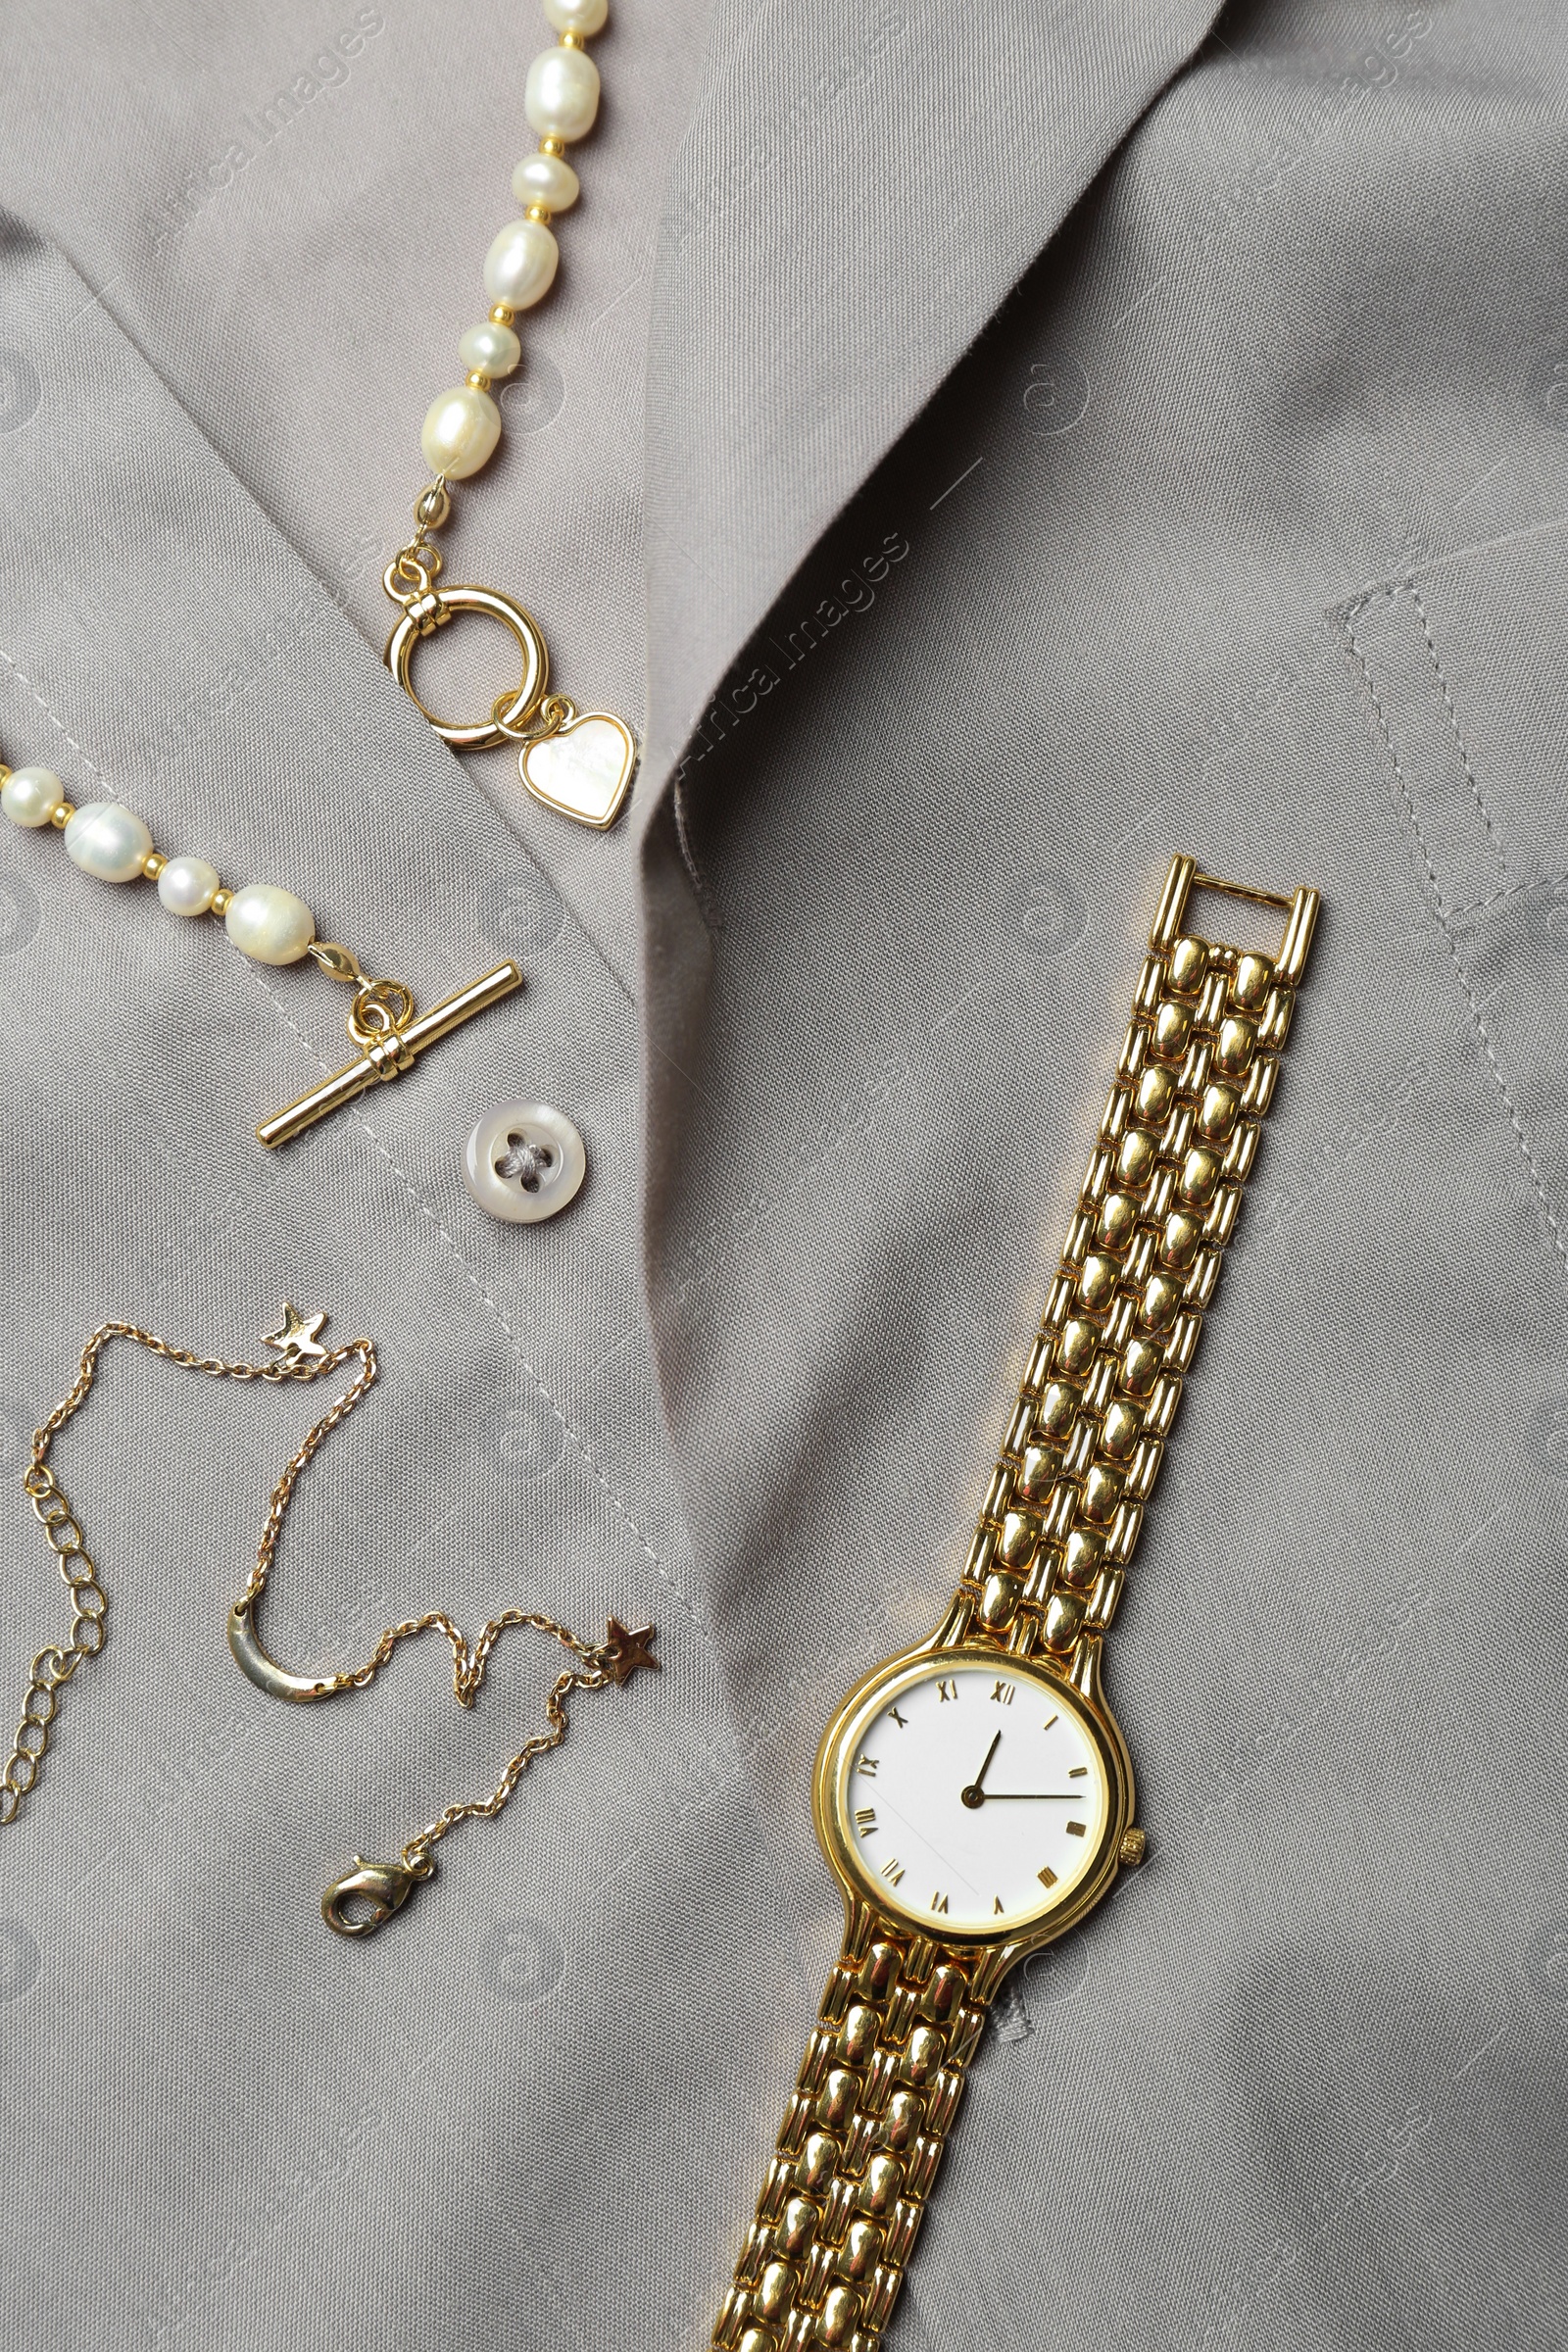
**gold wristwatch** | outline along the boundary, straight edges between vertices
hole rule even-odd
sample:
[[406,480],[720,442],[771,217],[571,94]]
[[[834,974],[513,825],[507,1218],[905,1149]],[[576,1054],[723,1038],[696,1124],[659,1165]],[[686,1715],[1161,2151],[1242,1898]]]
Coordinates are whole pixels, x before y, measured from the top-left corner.
[[[845,1898],[847,1929],[712,2342],[722,2352],[872,2351],[892,2313],[989,2005],[1010,1969],[1078,1923],[1144,1853],[1130,1756],[1102,1692],[1101,1658],[1267,1112],[1320,902],[1311,889],[1288,896],[1219,881],[1178,857],[1166,880],[1112,1089],[1023,1387],[957,1592],[944,1622],[924,1643],[880,1665],[852,1691],[827,1730],[815,1766],[813,1809],[818,1838]],[[1274,958],[1196,935],[1185,919],[1195,887],[1286,911],[1283,943]]]

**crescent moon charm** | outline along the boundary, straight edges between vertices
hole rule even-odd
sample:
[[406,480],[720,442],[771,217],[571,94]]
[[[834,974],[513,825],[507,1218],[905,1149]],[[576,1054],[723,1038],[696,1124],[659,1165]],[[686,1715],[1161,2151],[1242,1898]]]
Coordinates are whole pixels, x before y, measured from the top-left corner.
[[227,1616],[227,1640],[234,1658],[247,1678],[260,1690],[273,1697],[297,1703],[308,1703],[330,1697],[346,1687],[335,1676],[318,1677],[296,1675],[273,1661],[263,1644],[256,1625],[255,1602],[246,1594],[233,1604]]

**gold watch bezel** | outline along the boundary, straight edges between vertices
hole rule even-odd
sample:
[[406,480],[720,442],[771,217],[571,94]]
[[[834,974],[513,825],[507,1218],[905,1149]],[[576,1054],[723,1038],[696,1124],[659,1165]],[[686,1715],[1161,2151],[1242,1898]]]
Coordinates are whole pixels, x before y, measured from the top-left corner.
[[1136,1790],[1131,1757],[1116,1722],[1103,1704],[1088,1698],[1061,1668],[1038,1655],[1024,1657],[980,1642],[944,1643],[939,1633],[920,1645],[881,1662],[855,1686],[833,1716],[819,1744],[813,1776],[812,1814],[819,1844],[851,1911],[867,1908],[901,1937],[921,1930],[910,1914],[889,1903],[877,1881],[868,1873],[848,1831],[850,1765],[863,1729],[886,1702],[910,1684],[940,1673],[946,1664],[968,1670],[993,1661],[1007,1673],[1033,1680],[1082,1722],[1104,1770],[1108,1794],[1104,1828],[1092,1860],[1065,1896],[1026,1921],[1007,1920],[991,1930],[939,1928],[943,1945],[981,1948],[1007,1946],[1014,1961],[1044,1947],[1077,1925],[1105,1896],[1121,1866],[1120,1846],[1135,1818]]

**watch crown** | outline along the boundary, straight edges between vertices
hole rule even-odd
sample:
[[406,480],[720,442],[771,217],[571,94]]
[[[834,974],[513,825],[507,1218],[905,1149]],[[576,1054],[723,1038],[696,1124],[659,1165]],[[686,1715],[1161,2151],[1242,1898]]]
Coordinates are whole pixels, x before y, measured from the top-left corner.
[[1131,1868],[1137,1867],[1144,1861],[1147,1851],[1147,1835],[1143,1828],[1135,1826],[1128,1829],[1123,1835],[1119,1849],[1119,1858],[1122,1865]]

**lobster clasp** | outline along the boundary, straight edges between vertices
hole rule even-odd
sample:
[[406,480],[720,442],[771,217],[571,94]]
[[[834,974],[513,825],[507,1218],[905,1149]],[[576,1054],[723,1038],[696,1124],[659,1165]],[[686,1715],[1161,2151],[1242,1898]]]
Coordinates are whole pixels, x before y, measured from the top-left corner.
[[[434,1861],[426,1855],[412,1863],[404,1860],[387,1863],[368,1862],[356,1854],[354,1869],[326,1887],[321,1899],[321,1914],[328,1927],[341,1936],[355,1937],[372,1935],[406,1902],[416,1883],[433,1875]],[[368,1915],[349,1917],[345,1905],[354,1897],[370,1905]]]

